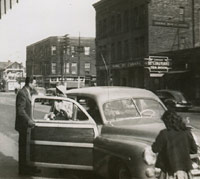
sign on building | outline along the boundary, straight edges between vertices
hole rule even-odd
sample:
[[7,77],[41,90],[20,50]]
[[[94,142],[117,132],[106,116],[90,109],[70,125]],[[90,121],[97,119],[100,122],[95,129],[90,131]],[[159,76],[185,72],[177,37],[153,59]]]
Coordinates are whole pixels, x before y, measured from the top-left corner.
[[164,75],[164,73],[166,73],[170,70],[172,65],[171,61],[172,60],[167,57],[163,56],[149,56],[149,57],[144,59],[144,67],[148,69],[150,73],[150,76],[153,77],[160,77]]

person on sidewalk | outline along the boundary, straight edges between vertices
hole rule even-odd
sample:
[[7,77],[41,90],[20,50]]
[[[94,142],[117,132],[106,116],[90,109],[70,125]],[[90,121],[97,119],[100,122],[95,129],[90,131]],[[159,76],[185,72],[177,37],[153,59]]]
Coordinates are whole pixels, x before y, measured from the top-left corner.
[[194,139],[189,127],[187,127],[181,116],[180,116],[173,111],[167,111],[163,114],[162,119],[166,127],[166,129],[161,130],[155,141],[152,145],[152,150],[154,153],[158,153],[156,164],[156,168],[157,167],[161,169],[161,173],[159,179],[191,179],[192,177],[190,170],[192,169],[192,162],[190,158],[190,154],[194,154],[197,153],[197,145]]
[[31,91],[33,87],[32,84],[32,80],[30,77],[26,77],[24,87],[17,93],[16,100],[16,112],[15,131],[16,129],[19,133],[19,139],[18,143],[19,147],[18,155],[19,161],[18,166],[18,170],[20,175],[29,175],[40,172],[37,168],[33,167],[28,167],[27,164],[26,156],[27,138],[27,128],[30,127],[34,127],[34,122],[31,118]]

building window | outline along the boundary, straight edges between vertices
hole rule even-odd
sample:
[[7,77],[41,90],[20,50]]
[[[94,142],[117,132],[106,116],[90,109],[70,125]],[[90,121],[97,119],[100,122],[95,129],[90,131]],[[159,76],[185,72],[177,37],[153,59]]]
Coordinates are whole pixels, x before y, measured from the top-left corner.
[[136,38],[135,41],[135,57],[139,57],[139,52],[140,54],[139,50],[140,48],[139,45],[139,38]]
[[140,27],[144,27],[145,26],[146,12],[145,5],[141,5],[140,7],[139,16],[139,25]]
[[121,31],[121,27],[122,26],[121,22],[122,24],[121,19],[121,14],[118,14],[117,17],[117,26],[116,30],[119,34]]
[[54,45],[52,46],[51,47],[51,55],[56,55],[56,46]]
[[140,45],[139,44],[140,47],[140,56],[145,56],[145,39],[143,35],[141,38],[140,36],[140,43],[139,41]]
[[139,11],[137,6],[135,9],[134,7],[134,26],[135,28],[139,27]]
[[51,70],[52,74],[56,74],[56,63],[51,63]]
[[129,12],[127,9],[124,13],[123,25],[124,31],[124,32],[128,32],[129,30]]
[[65,74],[69,74],[70,73],[69,69],[70,71],[69,67],[69,63],[65,63]]
[[117,47],[117,53],[118,61],[121,61],[122,55],[122,46],[121,42],[118,42]]
[[103,22],[103,37],[106,37],[107,35],[107,19],[104,19]]
[[90,56],[90,47],[84,47],[84,54],[88,56],[89,54]]
[[85,72],[90,72],[90,63],[85,63]]
[[128,60],[129,56],[129,44],[128,40],[125,40],[124,43],[124,56],[125,60]]
[[75,47],[73,46],[71,46],[71,52],[73,56],[75,53]]
[[68,55],[72,54],[70,53],[71,51],[70,46],[67,46],[66,53]]
[[71,73],[73,74],[77,74],[77,63],[72,63],[71,66]]
[[184,49],[186,44],[186,38],[185,37],[181,37],[180,40],[180,49]]
[[113,62],[117,60],[114,58],[116,58],[115,53],[115,44],[113,42],[111,45],[111,61]]
[[115,17],[114,14],[111,18],[111,28],[110,26],[111,30],[110,31],[111,35],[115,33]]
[[184,7],[180,7],[179,10],[179,15],[180,21],[184,21],[185,19],[185,8]]

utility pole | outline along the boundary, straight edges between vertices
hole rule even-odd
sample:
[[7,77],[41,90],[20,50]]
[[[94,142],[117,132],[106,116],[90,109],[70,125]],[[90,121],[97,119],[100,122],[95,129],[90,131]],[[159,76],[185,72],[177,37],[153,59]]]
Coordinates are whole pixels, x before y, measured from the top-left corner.
[[66,54],[67,48],[67,47],[69,44],[69,38],[67,33],[66,35],[62,36],[60,40],[60,47],[61,61],[60,65],[61,67],[61,80],[63,84],[64,82],[64,67],[65,55],[63,54]]
[[77,69],[78,73],[77,71],[78,77],[78,88],[80,88],[80,74],[81,76],[80,72],[80,68],[81,64],[79,63],[81,63],[80,59],[80,55],[83,51],[83,46],[81,46],[81,43],[80,34],[79,32],[78,44],[77,49],[78,61],[78,65],[77,63],[78,67]]

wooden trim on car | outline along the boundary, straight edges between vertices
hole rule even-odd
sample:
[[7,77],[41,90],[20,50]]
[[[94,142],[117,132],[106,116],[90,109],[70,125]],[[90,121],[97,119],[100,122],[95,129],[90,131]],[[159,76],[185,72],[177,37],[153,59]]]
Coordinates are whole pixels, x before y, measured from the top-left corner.
[[62,164],[48,163],[36,162],[30,162],[30,165],[35,166],[41,167],[54,168],[59,168],[70,169],[85,170],[93,170],[93,166],[82,165],[78,165]]
[[93,148],[94,145],[90,143],[81,143],[65,142],[61,142],[45,141],[39,141],[34,140],[30,141],[31,144],[40,145],[56,146],[60,146],[71,147],[76,147],[89,148]]
[[95,125],[80,123],[79,124],[76,120],[76,123],[67,123],[69,124],[61,122],[59,123],[60,122],[52,123],[36,123],[35,126],[38,127],[53,127],[68,128],[91,128],[93,129]]

